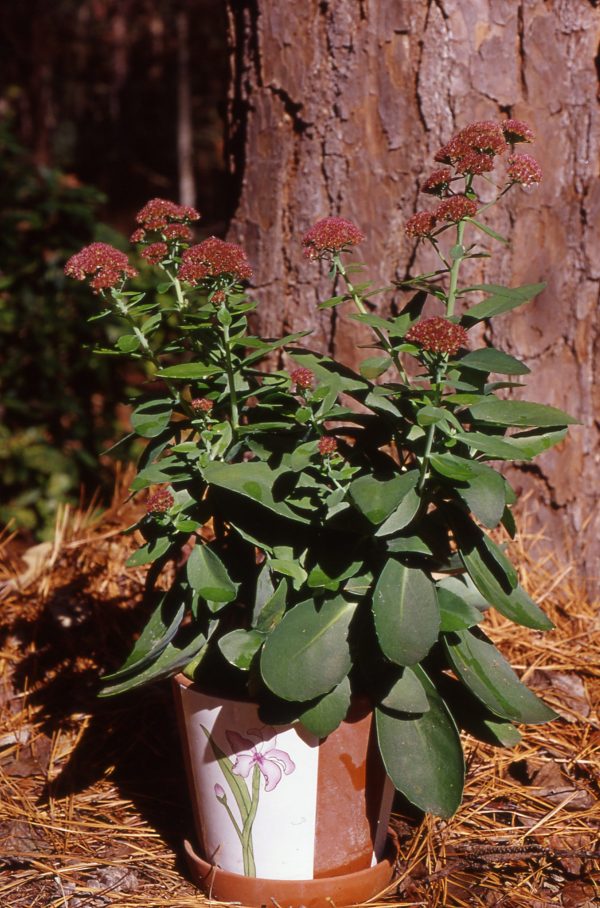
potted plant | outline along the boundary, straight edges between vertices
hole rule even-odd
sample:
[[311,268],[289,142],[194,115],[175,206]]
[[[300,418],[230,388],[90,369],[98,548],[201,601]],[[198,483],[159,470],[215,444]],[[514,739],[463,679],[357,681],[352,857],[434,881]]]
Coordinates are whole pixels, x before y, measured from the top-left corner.
[[[547,722],[555,714],[521,682],[481,627],[490,606],[525,628],[547,630],[553,625],[522,588],[495,529],[514,536],[514,491],[491,463],[529,460],[564,438],[571,417],[554,408],[505,397],[529,370],[521,361],[489,345],[471,349],[469,329],[524,303],[544,289],[542,284],[513,288],[459,282],[462,263],[482,255],[477,238],[506,242],[479,218],[511,188],[539,183],[541,170],[533,158],[510,147],[534,139],[527,124],[509,120],[470,124],[435,155],[440,165],[421,186],[438,200],[434,208],[414,214],[405,225],[408,238],[430,243],[440,267],[389,288],[404,296],[399,313],[384,317],[371,311],[372,285],[352,283],[359,266],[346,263],[346,255],[364,238],[359,228],[341,217],[318,220],[303,239],[304,255],[328,264],[335,294],[320,306],[350,308],[349,317],[373,331],[373,351],[356,370],[300,345],[307,331],[272,340],[251,334],[248,320],[257,305],[243,290],[252,272],[242,248],[212,237],[193,244],[195,210],[156,198],[143,207],[132,239],[161,275],[155,294],[125,289],[134,272],[123,252],[96,243],[69,259],[66,274],[90,281],[109,312],[122,318],[123,331],[103,353],[145,360],[153,378],[132,409],[132,431],[146,441],[131,491],[145,493],[147,512],[135,526],[145,541],[128,564],[151,564],[148,589],[156,607],[123,667],[103,678],[105,697],[172,675],[185,734],[184,746],[204,856],[188,851],[199,880],[218,898],[260,904],[270,896],[290,904],[314,904],[328,896],[341,905],[369,897],[392,876],[385,845],[392,785],[421,810],[449,818],[460,804],[465,769],[457,725],[489,742],[510,746],[520,738],[515,724]],[[167,564],[175,574],[167,592],[155,585]],[[286,370],[272,367],[282,349],[292,363]],[[493,188],[493,198],[483,202],[478,184]],[[436,313],[423,318],[424,303],[432,303]],[[500,185],[490,176],[500,162]]]

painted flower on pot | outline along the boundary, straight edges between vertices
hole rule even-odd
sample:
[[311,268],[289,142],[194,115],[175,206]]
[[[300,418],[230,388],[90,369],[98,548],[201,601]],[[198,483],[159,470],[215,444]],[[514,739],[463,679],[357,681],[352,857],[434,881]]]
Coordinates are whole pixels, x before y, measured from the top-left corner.
[[226,735],[232,749],[233,773],[247,779],[255,766],[257,767],[265,782],[265,791],[270,792],[278,785],[284,774],[288,775],[296,769],[295,764],[287,753],[275,747],[276,739],[272,729],[263,726],[263,730],[253,728],[246,733],[256,739],[256,743],[236,732],[228,730]]
[[[234,813],[224,787],[217,783],[214,787],[215,797],[224,808],[239,839],[242,851],[245,876],[256,876],[252,831],[259,804],[262,776],[265,792],[271,792],[276,788],[283,776],[291,774],[296,768],[295,763],[286,752],[276,747],[276,736],[272,728],[263,725],[262,729],[250,729],[246,731],[247,737],[233,730],[226,730],[226,736],[232,751],[231,756],[227,756],[218,745],[209,731],[203,727],[204,733],[224,776],[239,811],[239,821]],[[239,778],[251,779],[250,790]]]

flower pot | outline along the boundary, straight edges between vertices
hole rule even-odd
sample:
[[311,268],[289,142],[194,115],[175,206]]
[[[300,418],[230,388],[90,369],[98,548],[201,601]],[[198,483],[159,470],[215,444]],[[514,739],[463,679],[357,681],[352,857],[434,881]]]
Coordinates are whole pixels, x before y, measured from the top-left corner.
[[[256,704],[207,695],[181,674],[173,680],[197,831],[202,859],[188,846],[188,855],[197,883],[216,898],[230,899],[224,892],[238,892],[232,898],[246,904],[261,904],[276,891],[287,905],[295,901],[278,883],[282,881],[316,882],[351,877],[362,887],[356,899],[352,891],[350,901],[333,900],[339,905],[363,900],[384,888],[392,876],[387,827],[394,789],[385,774],[371,731],[372,716],[367,703],[354,703],[345,721],[328,738],[320,740],[297,725],[270,727],[261,722]],[[244,892],[231,888],[236,877]],[[296,903],[308,905],[306,893]],[[244,877],[252,881],[250,888],[242,882]],[[334,890],[325,883],[328,898]],[[322,898],[313,885],[314,899]]]

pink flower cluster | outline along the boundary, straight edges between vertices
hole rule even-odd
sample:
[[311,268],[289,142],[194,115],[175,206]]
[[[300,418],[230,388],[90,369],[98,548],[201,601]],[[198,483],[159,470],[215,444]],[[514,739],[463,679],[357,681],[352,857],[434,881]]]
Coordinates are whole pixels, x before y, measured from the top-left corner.
[[65,274],[78,280],[84,280],[87,276],[91,275],[90,285],[96,292],[116,286],[127,278],[136,276],[138,272],[130,265],[126,254],[118,250],[110,244],[96,242],[84,248],[69,258],[65,266]]
[[199,212],[192,207],[180,205],[165,199],[155,198],[146,203],[136,215],[136,221],[143,229],[153,231],[161,230],[171,224],[198,220],[200,216]]
[[168,245],[164,242],[160,241],[147,245],[140,253],[141,257],[145,259],[152,264],[157,264],[168,256]]
[[542,171],[537,161],[531,156],[527,154],[514,154],[508,158],[508,164],[507,173],[511,182],[527,186],[537,185],[542,180]]
[[[199,219],[200,215],[193,207],[179,205],[166,199],[156,198],[151,200],[136,214],[136,222],[141,225],[131,234],[130,241],[134,243],[149,243],[140,253],[142,257],[152,264],[158,264],[169,256],[169,243],[190,243],[194,236],[188,223]],[[152,233],[160,234],[161,241],[150,242]]]
[[318,443],[318,450],[322,457],[333,455],[338,451],[338,444],[336,439],[331,436],[322,436]]
[[338,217],[326,217],[316,222],[304,236],[302,242],[305,256],[312,260],[343,251],[358,244],[363,241],[365,237],[361,230],[349,220]]
[[436,226],[439,221],[457,222],[466,217],[473,217],[477,212],[477,205],[473,200],[461,195],[455,195],[443,200],[431,211],[418,212],[406,221],[405,228],[406,236],[417,238],[431,236]]
[[427,351],[434,353],[456,354],[460,348],[467,345],[468,337],[466,330],[461,326],[454,323],[443,317],[430,317],[422,320],[411,327],[404,338],[409,342],[417,344]]
[[214,405],[214,401],[204,398],[196,398],[191,401],[191,406],[193,410],[199,413],[203,412],[207,413],[211,411]]
[[208,238],[199,244],[192,246],[183,253],[182,260],[178,275],[180,279],[194,286],[211,279],[222,277],[240,281],[249,279],[252,275],[252,271],[248,262],[246,254],[242,248],[236,244],[226,242],[213,236]]
[[174,498],[171,492],[165,488],[160,488],[148,497],[146,503],[146,509],[148,514],[155,514],[164,513],[170,509],[174,503]]
[[306,390],[312,389],[314,382],[314,373],[308,368],[301,367],[291,371],[290,376],[291,382],[298,388]]

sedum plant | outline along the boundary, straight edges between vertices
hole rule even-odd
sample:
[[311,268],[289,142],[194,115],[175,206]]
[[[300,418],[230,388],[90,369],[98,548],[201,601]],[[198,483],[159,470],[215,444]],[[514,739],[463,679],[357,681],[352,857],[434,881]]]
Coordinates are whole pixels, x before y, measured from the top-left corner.
[[[435,206],[409,218],[406,236],[431,244],[440,260],[439,268],[396,285],[405,300],[397,315],[373,314],[369,283],[353,284],[357,267],[346,258],[364,236],[353,223],[338,217],[323,218],[302,240],[307,258],[328,263],[335,293],[321,307],[347,306],[351,318],[373,330],[373,350],[356,371],[302,345],[305,331],[272,340],[253,335],[248,320],[257,305],[243,290],[252,272],[242,248],[212,237],[193,244],[191,225],[199,216],[194,210],[155,198],[141,210],[133,239],[160,275],[155,294],[126,289],[135,272],[124,254],[102,244],[90,245],[68,261],[67,275],[89,277],[104,306],[99,316],[118,316],[123,329],[105,352],[146,360],[155,370],[146,392],[134,401],[132,431],[146,441],[131,492],[146,496],[146,513],[135,526],[145,541],[128,565],[150,564],[147,589],[155,609],[124,665],[103,679],[103,696],[111,696],[181,671],[212,692],[257,699],[266,721],[297,721],[320,738],[329,735],[346,716],[352,696],[368,697],[375,711],[378,742],[383,762],[396,787],[418,808],[449,817],[460,804],[465,769],[457,726],[490,743],[511,746],[519,740],[518,723],[545,723],[555,714],[523,684],[483,630],[489,607],[528,629],[547,630],[553,625],[523,589],[494,529],[514,535],[514,491],[493,464],[529,460],[563,439],[571,418],[555,408],[504,397],[529,370],[521,361],[491,346],[472,348],[468,329],[520,306],[544,288],[461,284],[461,263],[481,255],[480,236],[505,242],[481,220],[486,209],[513,187],[539,183],[541,169],[530,155],[513,153],[512,144],[534,138],[526,124],[509,120],[470,124],[436,154],[440,167],[423,182],[422,190],[436,198]],[[481,203],[478,188],[483,181],[496,188],[493,203]],[[157,585],[165,566],[175,574],[166,592]],[[293,365],[287,370],[272,367],[283,348]],[[427,299],[438,314],[421,316]]]

